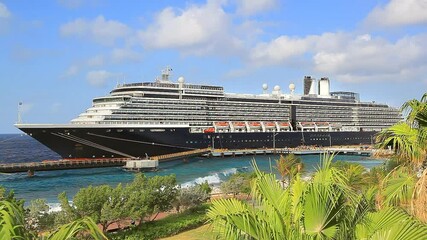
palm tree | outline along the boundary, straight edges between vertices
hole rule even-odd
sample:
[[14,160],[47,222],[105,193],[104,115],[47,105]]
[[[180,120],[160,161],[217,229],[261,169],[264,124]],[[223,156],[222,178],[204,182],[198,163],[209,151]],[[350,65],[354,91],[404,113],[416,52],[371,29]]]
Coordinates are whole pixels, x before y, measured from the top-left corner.
[[382,131],[377,137],[378,147],[383,148],[388,146],[392,146],[398,159],[418,167],[426,160],[427,152],[427,93],[423,95],[420,101],[415,99],[405,102],[402,106],[401,110],[406,117],[406,121],[398,123]]
[[425,168],[427,157],[427,93],[425,93],[419,101],[415,99],[408,101],[402,105],[402,112],[406,117],[406,121],[396,124],[389,128],[384,130],[377,136],[378,147],[385,147],[391,145],[395,150],[395,156],[402,162],[414,166],[415,170],[418,170],[419,178],[413,189],[411,204],[411,213],[421,220],[427,223],[427,169]]
[[274,175],[261,172],[253,162],[254,167],[257,177],[254,182],[252,190],[254,205],[249,204],[235,199],[221,199],[214,201],[208,212],[208,216],[215,230],[225,239],[359,239],[416,239],[427,234],[427,227],[413,219],[403,211],[397,208],[389,207],[376,212],[369,203],[371,198],[365,194],[357,194],[349,187],[345,172],[331,166],[333,156],[324,156],[320,166],[310,181],[304,182],[298,173],[284,190]]
[[286,178],[287,176],[287,181],[290,182],[292,178],[302,171],[304,166],[301,159],[292,153],[286,155],[286,157],[282,155],[281,154],[278,160],[276,160],[276,168],[281,176],[281,181],[284,188],[285,185]]
[[[30,231],[25,228],[24,211],[23,207],[14,201],[6,200],[0,200],[0,239],[20,239],[18,240],[36,239],[37,237],[31,234]],[[42,239],[49,240],[56,240],[75,239],[79,234],[90,235],[93,239],[100,240],[107,239],[90,217],[86,217],[62,226],[47,237]]]

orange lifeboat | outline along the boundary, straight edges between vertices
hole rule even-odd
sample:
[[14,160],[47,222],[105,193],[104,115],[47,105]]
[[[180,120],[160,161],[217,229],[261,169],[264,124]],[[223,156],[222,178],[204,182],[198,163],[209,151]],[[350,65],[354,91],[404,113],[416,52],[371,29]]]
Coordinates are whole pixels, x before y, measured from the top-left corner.
[[215,131],[216,130],[212,127],[204,129],[204,133],[214,133]]
[[281,122],[278,124],[282,127],[289,127],[290,125],[290,123],[288,122]]
[[328,122],[317,122],[315,123],[317,126],[321,126],[326,127],[327,126],[328,128],[329,124]]
[[303,126],[307,126],[305,127],[310,126],[314,126],[315,125],[314,122],[301,122],[302,127]]
[[232,123],[234,128],[239,129],[245,128],[246,126],[244,122],[234,122]]
[[229,125],[229,123],[227,122],[215,122],[215,125],[218,127],[228,127]]
[[276,124],[273,122],[264,122],[264,126],[267,128],[272,128],[276,127]]
[[249,122],[249,126],[254,127],[260,127],[261,125],[261,123],[259,122]]

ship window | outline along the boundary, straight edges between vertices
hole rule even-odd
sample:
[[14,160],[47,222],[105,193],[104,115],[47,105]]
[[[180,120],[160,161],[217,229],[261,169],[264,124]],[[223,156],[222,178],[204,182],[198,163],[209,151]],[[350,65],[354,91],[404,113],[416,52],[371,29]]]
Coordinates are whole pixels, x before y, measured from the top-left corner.
[[123,132],[123,130],[121,129],[117,129],[117,132]]

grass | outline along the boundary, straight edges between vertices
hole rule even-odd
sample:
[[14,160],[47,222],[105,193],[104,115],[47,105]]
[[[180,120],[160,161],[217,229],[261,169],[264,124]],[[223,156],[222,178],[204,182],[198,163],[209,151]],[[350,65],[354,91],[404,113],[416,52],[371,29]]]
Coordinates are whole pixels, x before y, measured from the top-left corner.
[[184,240],[182,239],[189,240],[211,240],[217,239],[217,235],[213,232],[212,231],[211,226],[207,224],[197,228],[183,232],[179,234],[173,236],[171,237],[161,239],[164,240]]

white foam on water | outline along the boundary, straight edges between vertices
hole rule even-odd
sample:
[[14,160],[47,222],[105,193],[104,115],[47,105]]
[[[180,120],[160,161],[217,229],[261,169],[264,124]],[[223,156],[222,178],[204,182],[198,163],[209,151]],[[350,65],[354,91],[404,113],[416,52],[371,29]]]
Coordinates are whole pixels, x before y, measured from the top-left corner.
[[207,176],[199,177],[191,181],[186,182],[180,185],[184,188],[193,186],[196,184],[200,184],[206,182],[210,185],[219,185],[224,178],[230,175],[237,173],[237,168],[232,168],[228,169],[225,169],[224,171],[212,173],[212,174]]
[[[59,202],[56,202],[52,203],[48,203],[46,204],[50,207],[49,208],[48,212],[50,213],[54,212],[58,212],[62,210],[61,205]],[[73,202],[71,201],[69,201],[70,206],[74,207],[73,206]]]
[[49,206],[49,211],[47,212],[51,213],[54,212],[58,212],[62,210],[60,203],[48,203],[47,205]]

